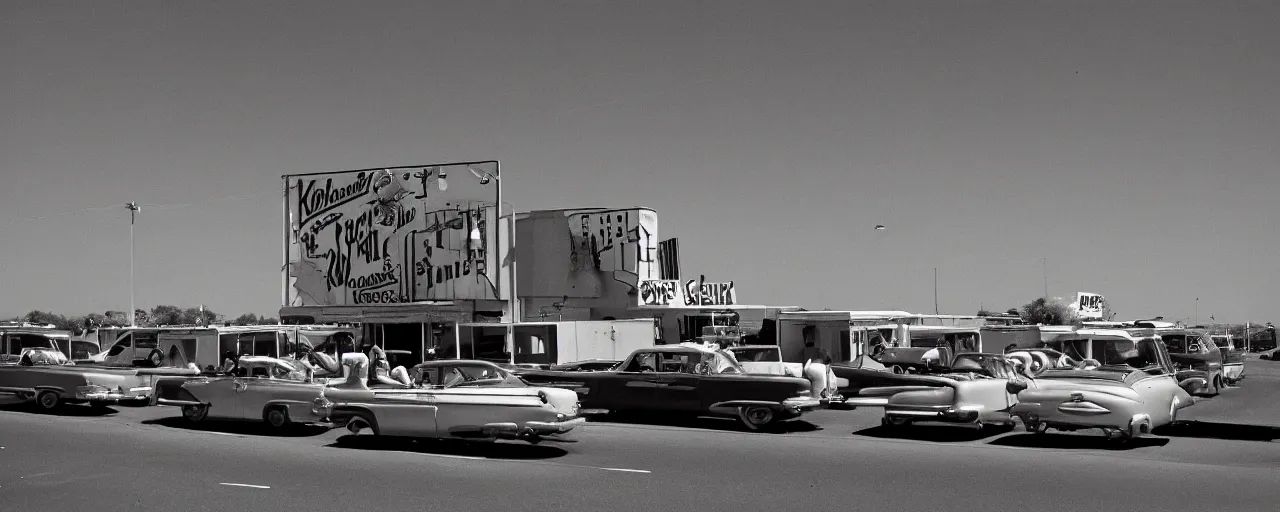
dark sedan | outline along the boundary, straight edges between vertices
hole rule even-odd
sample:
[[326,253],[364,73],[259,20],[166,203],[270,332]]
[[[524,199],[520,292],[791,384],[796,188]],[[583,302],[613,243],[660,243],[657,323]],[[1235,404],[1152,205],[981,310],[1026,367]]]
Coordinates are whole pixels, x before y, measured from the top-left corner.
[[583,413],[606,413],[637,412],[676,415],[709,415],[736,418],[749,429],[756,430],[779,421],[795,418],[820,406],[819,400],[811,395],[811,383],[803,378],[745,373],[737,363],[723,352],[700,345],[686,344],[648,348],[635,351],[615,369],[600,371],[524,371],[520,376],[532,384],[567,388],[579,392]]

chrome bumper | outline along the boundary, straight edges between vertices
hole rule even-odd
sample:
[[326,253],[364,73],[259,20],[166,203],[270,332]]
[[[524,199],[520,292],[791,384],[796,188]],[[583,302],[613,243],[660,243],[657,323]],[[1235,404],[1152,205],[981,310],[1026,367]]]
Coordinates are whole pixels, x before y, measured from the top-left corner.
[[126,398],[128,396],[115,390],[111,392],[77,392],[75,398],[79,400],[83,400],[99,402],[115,402]]
[[818,409],[823,406],[822,400],[811,398],[788,398],[781,403],[783,407],[797,413]]
[[529,421],[525,423],[523,427],[514,422],[494,423],[486,424],[481,428],[481,432],[488,437],[513,438],[532,435],[545,436],[565,433],[586,422],[586,418],[578,417],[562,420],[564,421],[546,422]]
[[979,420],[979,410],[962,409],[949,406],[928,406],[906,407],[899,406],[895,407],[886,407],[885,417],[902,417],[952,423],[972,423]]
[[119,388],[115,390],[99,391],[77,391],[75,395],[76,399],[96,402],[100,401],[107,402],[115,402],[123,400],[150,400],[152,389],[151,387],[135,387],[127,390]]

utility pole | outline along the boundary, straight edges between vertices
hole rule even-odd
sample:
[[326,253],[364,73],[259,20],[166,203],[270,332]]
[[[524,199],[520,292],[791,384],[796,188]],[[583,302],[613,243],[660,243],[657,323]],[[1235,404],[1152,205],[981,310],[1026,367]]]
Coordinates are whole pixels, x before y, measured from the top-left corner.
[[934,267],[934,294],[935,310],[935,314],[939,314],[938,299],[938,295],[937,278],[938,274],[937,267]]
[[130,318],[130,327],[136,327],[135,281],[135,271],[134,256],[135,252],[134,229],[136,215],[141,209],[136,202],[130,202],[125,205],[130,210],[130,308],[128,313]]

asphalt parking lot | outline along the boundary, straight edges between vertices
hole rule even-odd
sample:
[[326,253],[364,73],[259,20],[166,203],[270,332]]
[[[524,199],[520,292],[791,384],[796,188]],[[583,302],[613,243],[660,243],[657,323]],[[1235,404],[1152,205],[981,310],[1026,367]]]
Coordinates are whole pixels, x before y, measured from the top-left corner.
[[[166,407],[117,407],[102,416],[85,407],[69,407],[57,416],[17,407],[0,407],[0,502],[17,505],[13,510],[196,510],[233,507],[300,509],[307,503],[346,507],[425,508],[521,508],[535,510],[652,509],[655,488],[684,508],[740,511],[744,503],[759,507],[800,506],[826,510],[845,503],[861,510],[899,510],[907,506],[928,506],[945,497],[946,510],[999,510],[1033,498],[1040,510],[1195,509],[1274,510],[1274,485],[1280,475],[1280,363],[1250,361],[1244,384],[1182,411],[1181,423],[1124,445],[1104,441],[1098,432],[1031,434],[1018,430],[1001,434],[943,427],[889,431],[879,426],[879,410],[818,410],[774,433],[744,432],[735,422],[708,419],[689,422],[588,423],[560,441],[541,444],[358,440],[339,444],[343,430],[297,429],[285,435],[270,435],[255,424],[211,423],[192,428],[181,421],[177,409]],[[1062,501],[1057,489],[1044,483],[1063,481],[1092,490],[1087,501]],[[927,482],[928,493],[885,492],[891,481]],[[1188,486],[1189,473],[1208,471],[1214,486]]]

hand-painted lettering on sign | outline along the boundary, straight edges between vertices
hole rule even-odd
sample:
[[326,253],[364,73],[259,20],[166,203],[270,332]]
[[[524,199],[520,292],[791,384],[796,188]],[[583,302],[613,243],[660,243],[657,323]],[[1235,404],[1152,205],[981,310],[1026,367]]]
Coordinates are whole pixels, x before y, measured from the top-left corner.
[[598,210],[573,214],[568,217],[572,245],[571,266],[573,271],[602,271],[620,273],[628,277],[623,281],[635,286],[644,281],[659,279],[657,217],[654,211],[642,209],[623,210]]
[[1080,292],[1077,295],[1077,308],[1078,316],[1082,319],[1101,319],[1104,315],[1104,311],[1107,307],[1107,303],[1105,297],[1099,294]]
[[[490,270],[500,268],[498,240],[494,182],[469,179],[474,173],[465,168],[432,168],[351,172],[287,178],[291,228],[287,292],[290,305],[350,305],[400,303],[433,300],[472,300],[501,298]],[[456,180],[447,187],[438,186],[440,175],[446,172]]]
[[684,301],[676,302],[684,296],[680,292],[680,285],[678,281],[672,280],[649,280],[640,282],[639,292],[641,305],[656,306],[663,306],[678,305]]
[[707,282],[704,275],[697,280],[689,280],[682,284],[675,280],[647,280],[640,283],[638,294],[640,305],[651,306],[685,307],[728,306],[737,304],[734,282]]

